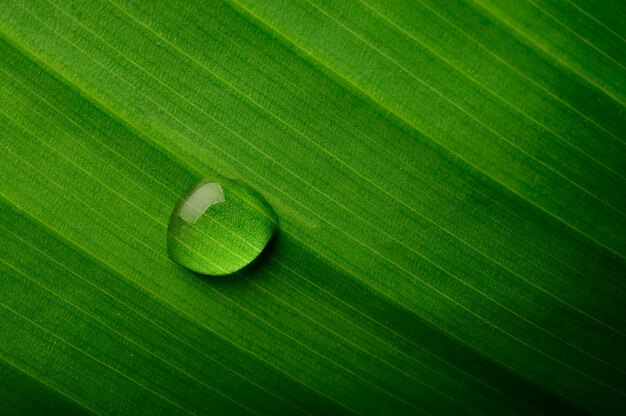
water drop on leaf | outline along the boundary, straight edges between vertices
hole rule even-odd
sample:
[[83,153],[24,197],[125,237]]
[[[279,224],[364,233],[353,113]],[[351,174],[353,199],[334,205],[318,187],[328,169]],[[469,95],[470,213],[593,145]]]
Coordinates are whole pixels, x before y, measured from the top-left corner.
[[265,199],[250,187],[238,181],[225,178],[202,180],[188,192],[175,208],[170,219],[167,236],[168,256],[183,267],[196,272],[209,275],[226,275],[239,270],[254,260],[261,252],[270,240],[276,230],[278,221],[275,213]]

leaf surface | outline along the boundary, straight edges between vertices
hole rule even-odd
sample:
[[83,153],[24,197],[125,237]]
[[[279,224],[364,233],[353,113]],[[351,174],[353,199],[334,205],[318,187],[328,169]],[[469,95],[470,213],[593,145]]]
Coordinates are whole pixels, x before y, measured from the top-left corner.
[[[625,32],[623,3],[554,0],[437,2],[364,0],[354,2],[233,0],[229,2],[19,1],[5,1],[0,14],[0,114],[2,133],[0,204],[0,411],[39,414],[448,414],[617,413],[626,406],[625,323],[626,213]],[[258,260],[234,276],[215,278],[193,275],[166,258],[166,227],[175,202],[200,179],[217,174],[242,180],[261,193],[278,213],[281,231]]]

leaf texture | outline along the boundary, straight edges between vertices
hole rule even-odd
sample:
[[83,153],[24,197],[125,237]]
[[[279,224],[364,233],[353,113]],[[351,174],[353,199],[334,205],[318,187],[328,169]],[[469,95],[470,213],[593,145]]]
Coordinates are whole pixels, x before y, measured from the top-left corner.
[[[0,5],[0,119],[2,150],[0,157],[0,412],[10,414],[617,414],[626,407],[626,283],[626,124],[624,118],[626,9],[619,1],[549,0],[443,2],[424,0],[166,2],[9,0]],[[280,233],[258,260],[234,276],[211,278],[192,274],[166,258],[166,228],[173,205],[198,180],[213,173],[240,179],[262,193],[280,217]]]

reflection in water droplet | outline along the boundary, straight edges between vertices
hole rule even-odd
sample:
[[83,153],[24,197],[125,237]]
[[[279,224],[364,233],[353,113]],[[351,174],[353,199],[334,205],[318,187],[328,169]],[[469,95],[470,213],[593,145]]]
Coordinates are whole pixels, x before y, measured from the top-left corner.
[[244,267],[257,257],[270,240],[276,229],[278,221],[275,213],[262,196],[245,184],[231,179],[220,178],[216,180],[203,180],[190,190],[175,208],[169,221],[167,243],[169,256],[180,265],[195,272],[211,275],[224,275],[232,273]]
[[195,223],[206,211],[209,207],[218,203],[225,202],[223,190],[221,186],[217,183],[207,183],[200,186],[191,193],[183,202],[179,212],[180,218],[189,223]]

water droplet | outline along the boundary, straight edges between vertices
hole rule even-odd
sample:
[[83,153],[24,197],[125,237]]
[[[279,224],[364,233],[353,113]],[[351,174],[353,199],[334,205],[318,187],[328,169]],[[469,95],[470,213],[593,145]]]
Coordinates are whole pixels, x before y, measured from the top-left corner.
[[202,180],[188,192],[175,208],[169,222],[167,239],[168,253],[171,259],[187,269],[207,275],[226,275],[239,270],[254,260],[261,252],[273,236],[278,223],[276,215],[265,199],[250,187],[238,181],[224,178]]

